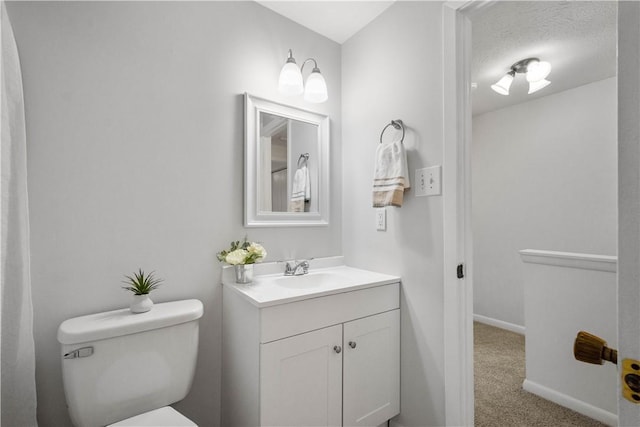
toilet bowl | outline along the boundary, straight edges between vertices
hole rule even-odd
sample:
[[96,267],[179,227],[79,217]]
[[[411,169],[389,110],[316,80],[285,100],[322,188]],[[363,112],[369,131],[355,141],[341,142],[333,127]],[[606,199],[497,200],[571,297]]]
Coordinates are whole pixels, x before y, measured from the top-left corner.
[[203,313],[203,304],[196,299],[155,304],[152,310],[145,313],[133,314],[128,308],[78,317],[64,321],[58,329],[58,339],[61,345],[62,370],[65,395],[72,422],[76,427],[115,426],[197,426],[193,422],[168,405],[182,400],[190,390],[196,366],[199,329],[199,320]]

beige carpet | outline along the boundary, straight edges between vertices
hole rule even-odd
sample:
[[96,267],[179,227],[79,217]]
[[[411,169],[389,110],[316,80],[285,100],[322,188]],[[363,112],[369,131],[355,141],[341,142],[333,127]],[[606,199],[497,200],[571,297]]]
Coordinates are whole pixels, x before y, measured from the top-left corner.
[[474,323],[475,411],[475,426],[479,427],[554,426],[604,426],[606,425],[522,390],[522,384],[525,378],[525,365],[524,336],[480,323]]

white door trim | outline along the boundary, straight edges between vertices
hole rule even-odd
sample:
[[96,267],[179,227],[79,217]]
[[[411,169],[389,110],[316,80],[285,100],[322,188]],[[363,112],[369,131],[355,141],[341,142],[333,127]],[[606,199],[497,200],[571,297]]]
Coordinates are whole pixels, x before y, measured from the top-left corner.
[[[470,155],[471,105],[470,100],[471,16],[492,5],[494,1],[473,1],[447,1],[443,7],[443,163],[444,301],[444,372],[445,394],[445,421],[447,426],[474,426],[473,331],[472,252],[470,202]],[[458,279],[456,272],[458,264],[464,264],[464,278]]]

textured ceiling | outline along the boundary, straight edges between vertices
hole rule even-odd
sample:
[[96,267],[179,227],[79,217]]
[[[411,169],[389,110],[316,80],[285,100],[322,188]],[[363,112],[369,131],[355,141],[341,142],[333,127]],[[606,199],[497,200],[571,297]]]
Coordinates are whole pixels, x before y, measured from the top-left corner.
[[[500,1],[472,19],[472,82],[477,83],[477,88],[472,90],[473,114],[479,114],[572,88],[616,75],[617,2],[608,1]],[[531,95],[527,95],[528,86],[524,74],[517,74],[511,87],[509,96],[501,96],[489,88],[507,72],[512,64],[527,57],[537,57],[552,64],[552,70],[547,79],[552,82],[549,86]]]

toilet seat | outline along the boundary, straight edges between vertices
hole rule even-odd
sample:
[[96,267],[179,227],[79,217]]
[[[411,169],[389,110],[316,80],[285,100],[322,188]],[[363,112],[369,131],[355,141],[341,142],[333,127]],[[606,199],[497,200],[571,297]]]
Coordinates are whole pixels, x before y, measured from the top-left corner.
[[140,414],[115,423],[106,427],[143,427],[147,426],[152,427],[197,427],[197,425],[176,410],[169,406],[164,407]]

